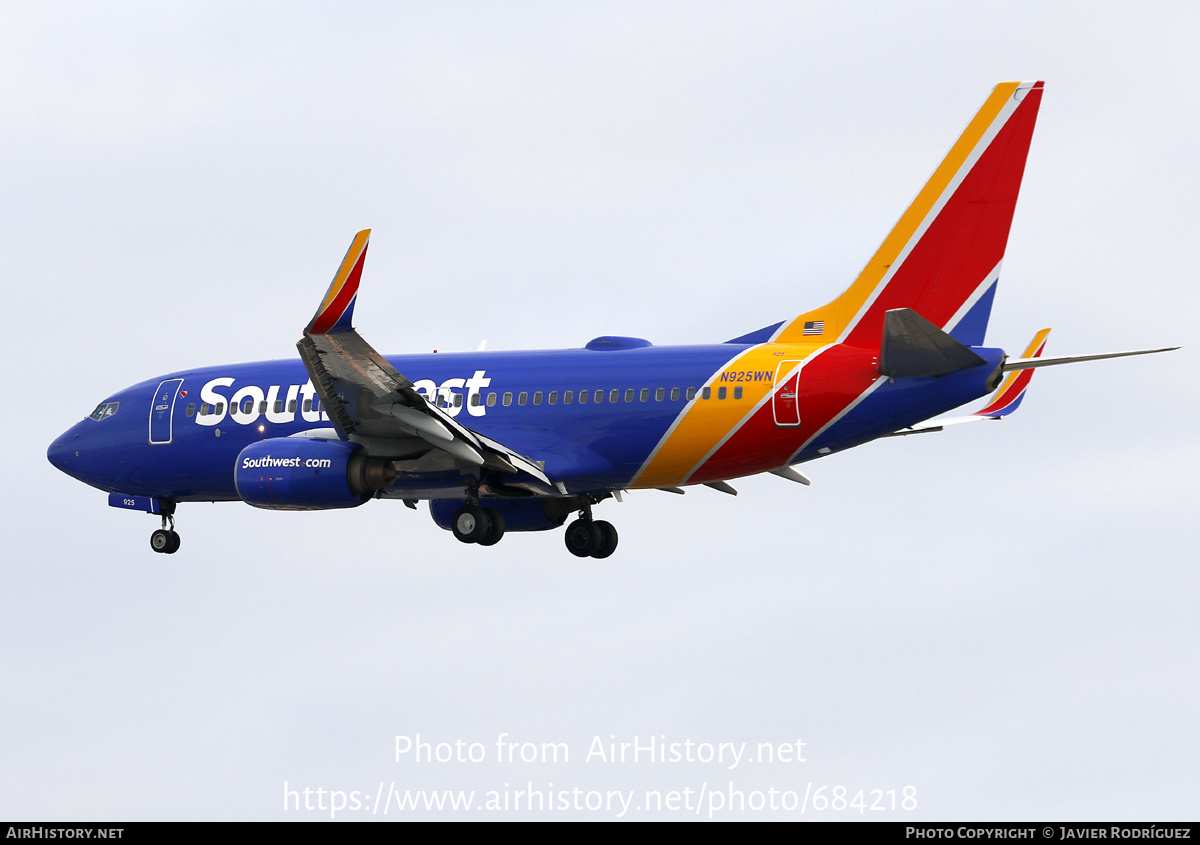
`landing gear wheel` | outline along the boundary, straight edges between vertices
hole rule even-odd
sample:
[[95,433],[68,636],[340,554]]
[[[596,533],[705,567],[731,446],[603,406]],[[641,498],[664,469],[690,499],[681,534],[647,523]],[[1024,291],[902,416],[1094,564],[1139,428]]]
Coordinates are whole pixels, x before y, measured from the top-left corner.
[[608,558],[615,550],[618,543],[618,533],[614,526],[606,521],[600,520],[592,523],[592,530],[600,535],[596,550],[592,552],[591,557],[598,559]]
[[180,548],[180,538],[174,529],[175,527],[174,515],[175,505],[173,501],[159,500],[162,512],[161,528],[153,532],[150,539],[150,544],[153,551],[157,553],[173,554]]
[[157,553],[172,553],[177,546],[177,540],[173,541],[171,535],[175,532],[171,532],[163,529],[153,531],[150,540],[150,544],[153,551]]
[[479,540],[478,544],[484,546],[492,546],[499,542],[503,536],[505,531],[505,522],[502,514],[498,511],[492,508],[488,508],[483,510],[490,522],[490,530],[485,537]]
[[483,509],[474,505],[466,505],[455,512],[452,521],[452,531],[455,537],[464,543],[478,543],[488,535],[491,529],[491,522]]
[[569,551],[578,558],[593,556],[601,541],[602,532],[595,530],[595,523],[582,519],[575,519],[566,529],[564,540]]

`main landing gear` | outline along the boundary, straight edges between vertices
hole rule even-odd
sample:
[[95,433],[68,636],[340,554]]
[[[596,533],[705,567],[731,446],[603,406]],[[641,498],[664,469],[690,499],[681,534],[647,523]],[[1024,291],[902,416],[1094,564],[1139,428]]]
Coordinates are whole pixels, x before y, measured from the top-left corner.
[[618,543],[618,533],[614,526],[606,521],[592,519],[590,503],[585,503],[578,518],[567,526],[564,538],[568,550],[577,557],[608,558],[615,550]]
[[180,536],[176,533],[172,507],[170,512],[163,510],[162,517],[162,528],[153,532],[150,539],[150,544],[153,551],[157,553],[174,554],[180,547]]
[[505,526],[503,515],[494,508],[483,508],[476,504],[467,504],[454,513],[451,523],[452,532],[457,539],[464,543],[474,543],[485,546],[495,545],[504,536]]

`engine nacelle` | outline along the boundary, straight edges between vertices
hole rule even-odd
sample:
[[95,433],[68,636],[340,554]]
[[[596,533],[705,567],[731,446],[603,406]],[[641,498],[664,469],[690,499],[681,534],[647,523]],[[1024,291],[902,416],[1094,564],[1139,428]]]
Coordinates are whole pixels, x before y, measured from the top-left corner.
[[355,507],[367,501],[375,491],[385,488],[395,480],[396,472],[391,462],[369,457],[359,445],[343,441],[313,438],[285,437],[267,439],[247,446],[238,456],[235,468],[235,483],[239,496],[247,503],[256,507],[280,510],[311,510]]
[[[576,497],[532,498],[481,498],[480,507],[497,509],[503,516],[506,531],[538,531],[554,529],[562,525],[568,515],[582,507],[582,501]],[[430,513],[436,524],[446,530],[451,530],[451,521],[454,514],[465,503],[460,499],[437,499],[430,501]]]

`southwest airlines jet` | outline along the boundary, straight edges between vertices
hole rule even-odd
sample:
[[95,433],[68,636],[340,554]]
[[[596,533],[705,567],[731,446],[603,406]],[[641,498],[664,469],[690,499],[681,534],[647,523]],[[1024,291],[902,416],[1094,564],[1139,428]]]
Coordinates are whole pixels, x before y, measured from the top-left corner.
[[[574,350],[382,356],[357,333],[352,322],[370,231],[357,233],[298,345],[298,359],[202,368],[156,377],[115,393],[50,445],[47,458],[64,473],[109,493],[109,504],[162,516],[150,543],[155,552],[174,553],[180,544],[173,517],[179,502],[239,501],[264,509],[305,510],[357,507],[372,499],[428,500],[433,520],[464,543],[495,544],[508,532],[551,530],[576,515],[564,533],[570,553],[605,558],[617,547],[617,529],[592,515],[594,506],[627,490],[653,488],[680,493],[691,484],[735,494],[730,480],[765,472],[808,485],[794,466],[886,436],[935,431],[951,423],[1000,419],[1017,409],[1036,366],[1168,350],[1148,350],[1059,358],[1041,357],[1048,330],[1041,331],[1019,359],[983,342],[1043,88],[1041,81],[998,85],[848,290],[822,307],[721,343],[663,348],[636,337],[601,336]],[[985,408],[963,418],[933,418],[993,393]]]

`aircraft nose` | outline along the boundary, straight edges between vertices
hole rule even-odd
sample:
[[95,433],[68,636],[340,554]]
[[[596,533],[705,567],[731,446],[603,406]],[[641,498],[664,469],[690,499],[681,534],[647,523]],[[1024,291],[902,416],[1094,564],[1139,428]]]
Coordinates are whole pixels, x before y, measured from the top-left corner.
[[79,435],[73,427],[55,439],[47,451],[47,457],[50,463],[61,471],[74,477],[78,474],[74,470],[73,461],[78,457],[77,444]]

